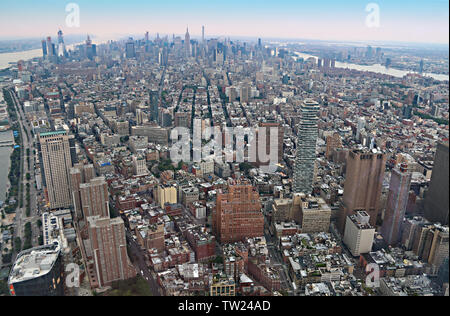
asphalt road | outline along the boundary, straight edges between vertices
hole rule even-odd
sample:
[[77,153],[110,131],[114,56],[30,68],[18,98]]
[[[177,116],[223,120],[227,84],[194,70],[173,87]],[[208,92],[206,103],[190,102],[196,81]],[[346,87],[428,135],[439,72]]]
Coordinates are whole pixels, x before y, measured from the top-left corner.
[[[18,115],[19,124],[21,128],[22,142],[22,156],[21,160],[23,191],[20,191],[23,197],[23,208],[18,208],[16,212],[15,222],[14,237],[20,237],[23,243],[24,239],[24,227],[26,223],[31,222],[32,226],[32,246],[38,246],[39,229],[36,224],[36,221],[41,217],[38,216],[37,199],[37,194],[35,186],[34,168],[34,159],[33,150],[35,149],[31,131],[31,127],[29,123],[26,119],[16,94],[11,90],[10,90],[13,101],[15,104]],[[30,185],[30,206],[31,210],[29,218],[26,214],[26,188],[28,182]],[[30,151],[30,168],[28,168],[27,157],[26,153],[28,148]],[[29,181],[25,178],[27,173],[29,173],[31,177]]]
[[127,239],[127,243],[130,249],[131,253],[131,259],[135,267],[138,272],[148,283],[153,296],[162,296],[162,291],[151,271],[147,266],[143,252],[139,244],[133,239],[131,234],[127,228],[126,235]]

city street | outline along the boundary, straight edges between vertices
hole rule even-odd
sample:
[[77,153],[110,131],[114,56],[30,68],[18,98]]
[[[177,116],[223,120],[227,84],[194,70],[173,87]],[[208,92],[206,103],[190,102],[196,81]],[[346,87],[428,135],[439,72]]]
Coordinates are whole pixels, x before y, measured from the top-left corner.
[[140,246],[133,238],[127,227],[126,231],[127,243],[131,252],[130,256],[133,263],[137,271],[137,273],[141,275],[148,283],[153,296],[162,296],[162,291],[157,282],[152,272],[147,266],[145,258]]
[[[19,101],[16,94],[11,90],[9,90],[18,113],[19,124],[21,128],[22,141],[21,174],[23,186],[23,190],[19,189],[19,194],[22,194],[23,198],[23,208],[18,208],[16,212],[15,223],[14,237],[19,237],[24,243],[24,226],[30,221],[32,229],[32,246],[37,246],[40,232],[35,222],[40,218],[37,213],[37,194],[35,185],[34,166],[34,158],[33,151],[35,150],[34,143],[32,136],[30,124],[26,119]],[[26,211],[26,206],[27,202],[26,195],[26,189],[28,183],[30,187],[30,216],[27,216]],[[27,157],[27,149],[29,149],[30,155],[30,168],[28,168]],[[28,173],[31,175],[29,182],[26,177]]]

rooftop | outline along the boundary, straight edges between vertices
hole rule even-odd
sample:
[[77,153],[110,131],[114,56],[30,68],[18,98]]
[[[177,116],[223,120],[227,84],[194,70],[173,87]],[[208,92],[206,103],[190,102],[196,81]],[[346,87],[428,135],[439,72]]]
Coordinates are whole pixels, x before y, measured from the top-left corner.
[[52,268],[60,253],[60,249],[59,245],[51,245],[43,246],[30,249],[21,252],[16,259],[10,274],[8,283],[11,284],[21,282],[40,277],[48,273]]

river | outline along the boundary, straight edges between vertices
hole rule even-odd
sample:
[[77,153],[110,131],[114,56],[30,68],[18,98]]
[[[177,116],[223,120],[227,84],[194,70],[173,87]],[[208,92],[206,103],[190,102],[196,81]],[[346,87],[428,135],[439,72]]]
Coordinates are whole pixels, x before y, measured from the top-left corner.
[[[19,52],[9,53],[4,53],[0,54],[0,70],[3,69],[11,67],[11,63],[15,63],[20,60],[26,61],[38,57],[42,57],[42,48],[37,49]],[[116,36],[111,38],[97,37],[92,39],[94,44],[98,45],[106,43],[110,40],[116,40],[120,37]],[[68,45],[66,47],[67,50],[72,50],[78,45],[85,44],[84,43],[80,43]]]
[[[401,70],[393,68],[387,68],[381,64],[367,65],[361,65],[336,61],[335,66],[338,68],[344,68],[362,71],[365,71],[390,75],[396,77],[401,78],[408,74],[416,72],[411,71]],[[437,80],[442,81],[449,81],[449,75],[428,73],[424,73],[423,76],[431,77]],[[305,59],[312,58],[318,59],[319,57],[303,53],[297,52],[295,53],[297,56]]]
[[[10,167],[10,157],[13,151],[12,147],[0,147],[0,201],[5,201],[8,181],[8,175]],[[11,129],[10,131],[0,132],[0,141],[4,141],[13,140],[13,135]]]

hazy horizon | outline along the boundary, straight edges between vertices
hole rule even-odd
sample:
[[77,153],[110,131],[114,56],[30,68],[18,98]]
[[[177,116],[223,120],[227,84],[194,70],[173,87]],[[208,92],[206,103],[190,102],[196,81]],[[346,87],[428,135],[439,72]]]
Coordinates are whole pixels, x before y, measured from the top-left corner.
[[[66,26],[65,21],[68,14],[65,10],[68,3],[54,0],[39,0],[39,6],[29,0],[16,1],[4,0],[0,4],[0,11],[6,14],[0,21],[0,38],[43,38],[49,35],[54,37],[59,28],[67,35],[94,34],[100,37],[106,37],[112,34],[144,34],[146,30],[153,34],[183,34],[188,26],[192,37],[201,37],[201,27],[205,26],[207,37],[216,36],[308,40],[348,42],[378,42],[432,44],[448,45],[449,29],[448,2],[440,0],[424,1],[387,0],[377,1],[348,0],[344,3],[328,0],[312,3],[305,1],[282,0],[276,1],[255,0],[216,2],[203,0],[189,1],[174,0],[163,3],[152,1],[134,0],[122,1],[88,0],[72,1],[80,7],[80,28],[71,28]],[[379,27],[369,28],[365,22],[370,12],[366,12],[366,6],[372,2],[379,6],[380,18]],[[23,23],[32,19],[33,23]]]

